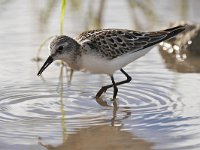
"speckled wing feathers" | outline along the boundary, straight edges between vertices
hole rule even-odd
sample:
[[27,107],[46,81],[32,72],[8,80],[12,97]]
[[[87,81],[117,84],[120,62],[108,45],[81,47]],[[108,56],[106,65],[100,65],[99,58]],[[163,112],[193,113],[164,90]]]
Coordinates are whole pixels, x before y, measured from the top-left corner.
[[133,53],[156,44],[177,34],[177,32],[180,32],[178,27],[174,28],[156,32],[138,32],[130,30],[120,29],[111,29],[93,30],[85,32],[79,35],[76,39],[83,47],[87,47],[83,50],[88,51],[92,51],[97,54],[97,53],[107,59],[113,59],[127,53]]

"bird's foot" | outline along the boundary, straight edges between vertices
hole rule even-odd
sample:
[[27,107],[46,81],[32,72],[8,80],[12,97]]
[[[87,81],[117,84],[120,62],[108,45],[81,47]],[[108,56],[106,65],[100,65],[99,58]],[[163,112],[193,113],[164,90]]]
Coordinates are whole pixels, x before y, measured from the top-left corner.
[[97,91],[96,98],[98,98],[104,93],[108,90],[107,89],[106,87],[102,87],[98,92]]

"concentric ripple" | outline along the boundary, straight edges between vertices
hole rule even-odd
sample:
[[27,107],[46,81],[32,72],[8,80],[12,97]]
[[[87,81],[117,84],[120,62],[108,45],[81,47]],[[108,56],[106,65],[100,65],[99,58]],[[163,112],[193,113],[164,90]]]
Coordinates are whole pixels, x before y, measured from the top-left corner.
[[[188,108],[184,103],[182,94],[177,91],[173,86],[174,82],[173,77],[170,73],[166,74],[155,72],[144,72],[132,71],[128,68],[129,74],[134,76],[132,82],[119,87],[117,103],[113,103],[111,99],[113,92],[112,88],[105,93],[100,100],[96,100],[94,96],[101,86],[111,83],[106,76],[92,75],[88,79],[88,74],[76,73],[71,84],[65,83],[62,86],[58,84],[58,79],[54,78],[49,78],[45,81],[39,80],[33,82],[23,83],[17,83],[15,87],[7,85],[0,88],[0,135],[0,143],[7,143],[12,139],[15,144],[33,143],[34,139],[41,137],[50,143],[60,142],[64,133],[71,134],[82,128],[88,128],[97,125],[103,125],[122,126],[122,130],[126,130],[139,137],[148,141],[155,143],[154,149],[186,149],[194,147],[198,147],[200,143],[198,139],[200,134],[199,129],[199,121],[200,119],[198,115],[184,113]],[[120,81],[124,79],[123,75],[117,72],[115,76],[116,81]]]
[[[135,73],[135,82],[120,87],[119,102],[121,107],[125,107],[130,106],[132,114],[130,119],[124,121],[124,127],[130,129],[134,134],[138,133],[138,135],[148,139],[153,142],[157,143],[154,149],[191,149],[199,147],[200,143],[198,139],[200,136],[200,129],[199,131],[200,123],[200,118],[196,111],[200,112],[200,111],[193,108],[198,106],[187,106],[183,99],[183,95],[176,90],[173,79],[169,80],[172,76],[169,74],[156,73],[152,74],[152,76],[150,72],[147,72],[147,78],[140,78],[145,76],[143,75],[145,74]],[[185,114],[186,109],[194,109],[192,114]],[[157,136],[151,136],[155,134]]]
[[33,142],[33,139],[40,137],[47,137],[51,139],[53,133],[56,133],[57,136],[55,141],[61,139],[62,132],[65,132],[66,128],[68,133],[74,132],[78,128],[83,127],[87,127],[94,124],[99,124],[103,119],[104,112],[100,113],[95,113],[100,109],[92,106],[95,102],[90,102],[91,106],[87,104],[88,99],[85,104],[77,99],[79,91],[75,92],[72,89],[70,92],[67,86],[66,86],[65,90],[69,91],[66,95],[61,96],[61,95],[56,89],[59,87],[55,84],[50,84],[41,86],[41,82],[37,83],[30,83],[26,86],[18,84],[18,86],[10,88],[9,86],[5,86],[0,89],[1,93],[0,100],[0,139],[1,143],[8,143],[12,139],[14,143],[20,144],[29,143],[29,144]]

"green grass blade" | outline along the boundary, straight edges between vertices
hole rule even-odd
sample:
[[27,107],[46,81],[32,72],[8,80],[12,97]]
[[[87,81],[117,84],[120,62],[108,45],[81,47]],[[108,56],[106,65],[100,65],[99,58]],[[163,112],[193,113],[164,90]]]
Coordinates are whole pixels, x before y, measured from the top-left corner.
[[60,23],[60,34],[63,34],[63,29],[64,19],[67,2],[67,0],[62,0],[61,10]]

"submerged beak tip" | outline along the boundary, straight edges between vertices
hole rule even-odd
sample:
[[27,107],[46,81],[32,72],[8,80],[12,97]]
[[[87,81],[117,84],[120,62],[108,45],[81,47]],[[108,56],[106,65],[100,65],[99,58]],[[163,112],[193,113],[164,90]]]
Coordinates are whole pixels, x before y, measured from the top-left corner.
[[37,76],[41,76],[42,72],[41,74],[41,71],[38,71]]

